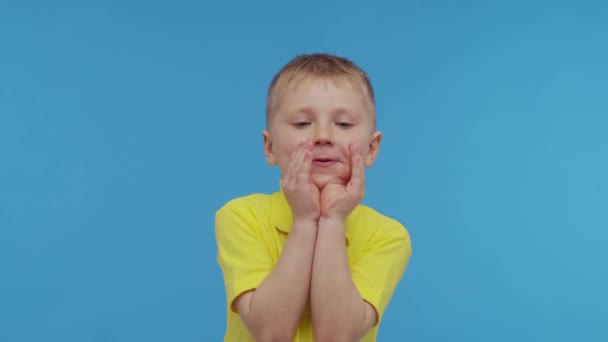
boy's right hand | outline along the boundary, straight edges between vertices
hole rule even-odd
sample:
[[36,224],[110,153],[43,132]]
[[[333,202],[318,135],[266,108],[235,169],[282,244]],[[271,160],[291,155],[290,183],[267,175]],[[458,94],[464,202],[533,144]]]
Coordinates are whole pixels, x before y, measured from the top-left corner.
[[312,143],[308,141],[299,145],[298,149],[292,155],[289,166],[282,180],[282,188],[286,198],[291,208],[294,222],[300,220],[304,220],[318,222],[321,213],[320,202],[320,193],[317,187],[312,181],[310,173],[312,166]]

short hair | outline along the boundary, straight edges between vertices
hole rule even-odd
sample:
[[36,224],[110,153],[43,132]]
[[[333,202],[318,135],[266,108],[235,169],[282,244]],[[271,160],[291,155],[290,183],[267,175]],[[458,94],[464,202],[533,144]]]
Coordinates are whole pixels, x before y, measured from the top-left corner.
[[273,78],[267,92],[266,115],[266,125],[268,126],[274,113],[277,109],[281,98],[281,94],[292,82],[308,78],[324,79],[336,82],[346,81],[352,84],[350,85],[361,87],[362,94],[367,97],[374,119],[375,125],[375,100],[374,91],[370,80],[366,72],[350,60],[346,58],[326,53],[315,53],[298,55],[287,63]]

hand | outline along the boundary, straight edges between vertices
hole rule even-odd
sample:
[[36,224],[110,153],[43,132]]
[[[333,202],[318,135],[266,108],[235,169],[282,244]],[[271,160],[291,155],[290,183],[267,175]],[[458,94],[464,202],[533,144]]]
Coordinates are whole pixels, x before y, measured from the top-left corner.
[[364,184],[364,166],[362,158],[357,147],[353,145],[349,145],[349,149],[351,156],[351,175],[348,183],[344,185],[338,180],[329,182],[323,189],[321,193],[321,217],[326,218],[337,219],[344,221],[353,209],[360,203],[363,198],[365,193]]
[[286,198],[292,210],[293,217],[294,221],[299,220],[303,220],[318,221],[321,213],[320,206],[320,193],[318,189],[312,181],[310,173],[312,166],[312,143],[308,141],[299,146],[292,156],[287,170],[282,180],[282,188]]

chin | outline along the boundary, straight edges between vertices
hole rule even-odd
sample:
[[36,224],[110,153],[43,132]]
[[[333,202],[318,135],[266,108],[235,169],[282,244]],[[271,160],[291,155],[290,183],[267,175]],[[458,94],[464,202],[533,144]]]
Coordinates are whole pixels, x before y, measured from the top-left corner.
[[331,182],[335,182],[336,179],[339,179],[340,184],[346,184],[347,182],[340,177],[333,176],[329,175],[312,175],[312,180],[315,185],[319,190],[323,190],[324,187]]

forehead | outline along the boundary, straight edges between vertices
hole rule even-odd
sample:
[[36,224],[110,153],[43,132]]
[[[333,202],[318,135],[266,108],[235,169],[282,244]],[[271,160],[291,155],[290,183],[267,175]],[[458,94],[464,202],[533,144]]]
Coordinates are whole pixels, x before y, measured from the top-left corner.
[[347,77],[333,78],[322,78],[301,77],[291,79],[288,83],[279,88],[277,94],[274,106],[277,113],[283,113],[300,109],[299,107],[320,107],[324,108],[337,107],[342,107],[353,110],[364,112],[374,113],[373,104],[369,95],[366,89],[361,83]]

